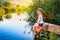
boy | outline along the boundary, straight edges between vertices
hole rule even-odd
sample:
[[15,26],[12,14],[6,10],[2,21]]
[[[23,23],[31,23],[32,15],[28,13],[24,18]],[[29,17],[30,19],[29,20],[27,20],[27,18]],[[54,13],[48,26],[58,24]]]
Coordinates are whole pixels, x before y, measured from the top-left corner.
[[39,8],[36,10],[36,11],[39,16],[38,15],[37,23],[35,23],[35,25],[33,27],[35,35],[38,34],[39,34],[40,31],[43,27],[43,22],[44,24],[43,19],[43,14],[42,16],[43,12],[43,9]]
[[39,8],[36,10],[36,11],[39,16],[38,17],[38,21],[37,19],[38,26],[41,26],[42,27],[44,22],[43,21],[43,14],[42,16],[43,12],[43,9]]

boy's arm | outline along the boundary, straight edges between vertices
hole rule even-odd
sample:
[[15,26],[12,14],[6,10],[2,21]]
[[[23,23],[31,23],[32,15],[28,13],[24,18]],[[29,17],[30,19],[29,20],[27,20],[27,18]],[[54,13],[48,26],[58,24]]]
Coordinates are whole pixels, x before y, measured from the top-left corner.
[[38,20],[36,20],[37,23],[41,21],[39,18]]

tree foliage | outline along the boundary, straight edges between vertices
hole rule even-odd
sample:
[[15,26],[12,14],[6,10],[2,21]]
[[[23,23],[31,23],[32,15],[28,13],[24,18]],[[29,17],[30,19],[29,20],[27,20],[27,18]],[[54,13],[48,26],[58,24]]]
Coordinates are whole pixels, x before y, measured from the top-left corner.
[[[30,16],[31,17],[27,20],[31,22],[30,24],[34,24],[35,23],[38,16],[36,13],[36,9],[38,8],[42,8],[44,11],[44,15],[43,13],[45,23],[46,22],[53,23],[59,25],[60,25],[60,0],[33,0],[34,5],[30,5],[28,11],[28,12]],[[47,32],[46,31],[44,36],[46,37],[41,39],[42,40],[60,40],[60,36],[56,35],[58,34]]]
[[[60,0],[33,0],[34,5],[33,6],[29,6],[31,9],[29,9],[28,13],[29,13],[30,17],[29,19],[32,22],[33,21],[33,24],[36,20],[37,18],[36,10],[37,8],[42,8],[44,10],[44,13],[43,16],[44,16],[44,21],[49,22],[49,23],[54,23],[54,24],[57,24],[58,23],[58,25],[60,25],[60,22],[59,21],[57,22],[57,20],[60,20],[59,18],[60,18],[60,17],[58,17],[55,15],[60,14],[60,5],[59,4],[60,4]],[[57,18],[54,17],[57,17]],[[57,19],[58,18],[58,19]]]
[[13,16],[10,14],[15,13],[18,15],[20,15],[20,14],[25,12],[26,11],[26,7],[24,6],[20,6],[22,5],[18,4],[14,7],[12,7],[10,2],[4,2],[3,5],[0,1],[0,20],[4,19],[3,18],[3,16],[4,14],[4,18],[9,19]]

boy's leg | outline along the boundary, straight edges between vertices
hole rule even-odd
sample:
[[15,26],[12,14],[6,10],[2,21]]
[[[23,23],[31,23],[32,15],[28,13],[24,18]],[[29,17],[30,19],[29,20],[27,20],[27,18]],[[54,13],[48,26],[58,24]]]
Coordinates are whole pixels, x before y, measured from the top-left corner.
[[34,29],[34,33],[35,35],[38,34],[43,27],[37,26],[36,26],[32,29]]

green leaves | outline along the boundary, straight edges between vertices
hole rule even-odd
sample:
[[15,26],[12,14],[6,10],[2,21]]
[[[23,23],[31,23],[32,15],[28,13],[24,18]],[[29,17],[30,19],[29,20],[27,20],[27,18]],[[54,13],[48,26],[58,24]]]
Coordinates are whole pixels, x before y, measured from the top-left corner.
[[11,7],[11,4],[8,2],[6,2],[2,5],[6,7]]
[[0,7],[0,21],[3,21],[3,16],[5,12],[5,10],[4,9]]
[[[10,2],[4,2],[2,5],[0,1],[0,20],[4,19],[2,18],[4,17],[4,18],[8,19],[12,18],[12,15],[10,14],[15,13],[18,15],[20,15],[22,13],[26,12],[27,8],[26,6],[22,6],[19,4],[18,3],[16,7],[12,7]],[[4,15],[4,16],[3,16],[3,15]]]
[[60,14],[56,14],[54,19],[58,22],[60,22]]
[[5,18],[8,19],[12,18],[12,17],[11,13],[9,13],[5,15]]
[[53,33],[46,31],[45,32],[45,38],[42,39],[45,40],[60,40],[60,36],[54,33]]
[[[59,4],[60,4],[60,1],[57,0],[33,0],[34,5],[29,7],[30,8],[29,12],[28,12],[31,18],[29,19],[31,21],[30,19],[32,19],[35,22],[37,18],[39,16],[36,14],[36,10],[37,8],[42,8],[44,10],[43,16],[44,16],[44,21],[49,22],[49,23],[54,23],[54,24],[57,24],[58,23],[58,25],[60,25],[60,22],[59,21],[57,21],[57,19],[60,20],[59,18],[60,18],[59,16],[57,17],[56,16],[58,12],[60,14],[60,11],[59,10],[60,10],[60,5]],[[34,16],[34,17],[31,16]],[[34,18],[35,17],[35,18]],[[56,17],[56,18],[55,17]],[[34,20],[35,19],[35,20]],[[56,22],[56,23],[55,23]]]

